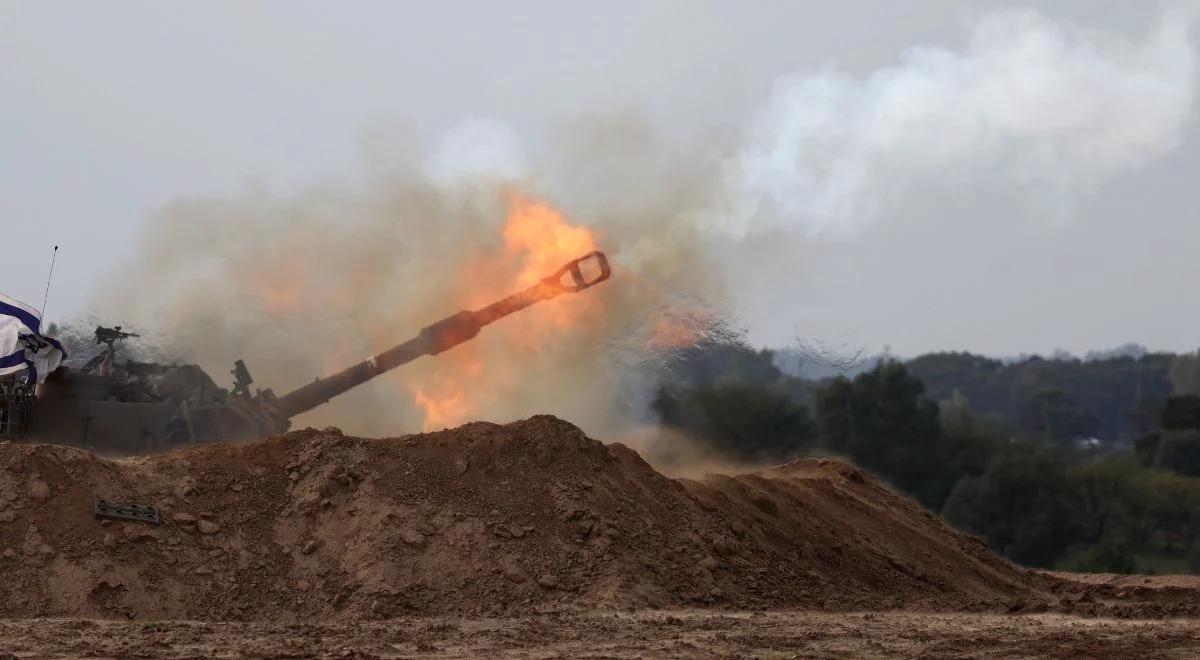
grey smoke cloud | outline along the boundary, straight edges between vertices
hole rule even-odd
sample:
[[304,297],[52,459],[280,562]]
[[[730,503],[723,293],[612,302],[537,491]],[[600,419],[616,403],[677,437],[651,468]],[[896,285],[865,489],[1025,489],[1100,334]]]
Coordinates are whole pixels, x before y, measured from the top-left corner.
[[[240,195],[180,200],[156,212],[133,256],[105,287],[96,310],[154,335],[166,350],[220,375],[235,358],[246,357],[258,382],[282,392],[406,339],[422,326],[468,305],[512,292],[517,263],[480,271],[475,265],[503,251],[504,196],[513,187],[547,198],[573,222],[591,227],[619,273],[610,286],[555,305],[578,307],[586,323],[532,343],[521,331],[551,312],[549,306],[486,331],[465,352],[420,361],[329,404],[299,423],[335,423],[357,433],[387,434],[422,426],[413,388],[470,387],[469,408],[452,414],[499,421],[552,411],[610,438],[637,423],[653,386],[634,373],[664,311],[677,307],[685,318],[737,314],[760,305],[781,317],[808,279],[796,249],[832,237],[857,240],[918,187],[998,178],[1002,185],[1049,187],[1070,198],[1170,153],[1193,116],[1196,49],[1189,31],[1196,14],[1194,3],[1168,14],[1140,41],[1089,31],[1028,11],[988,12],[971,23],[963,47],[912,47],[892,66],[858,76],[831,67],[782,77],[738,130],[724,132],[708,143],[673,144],[650,122],[625,116],[585,117],[536,148],[509,121],[485,116],[464,121],[424,147],[398,157],[364,183],[316,185],[295,194],[250,189]],[[833,301],[824,316],[838,323],[849,306]],[[872,291],[871,305],[899,299]],[[802,304],[819,310],[823,301],[810,294]],[[835,268],[823,277],[846,279]]]
[[529,175],[529,165],[524,146],[516,130],[507,123],[495,118],[469,118],[460,122],[443,136],[422,165],[421,173],[434,184],[447,187],[502,181],[518,181]]
[[1055,21],[1033,10],[1004,10],[981,15],[970,26],[963,47],[921,46],[908,49],[897,64],[857,77],[832,65],[778,79],[765,106],[752,117],[745,142],[728,164],[728,195],[708,217],[714,225],[739,237],[755,231],[786,229],[809,235],[852,236],[887,212],[916,184],[938,179],[953,180],[980,173],[1004,178],[1013,185],[1046,184],[1068,199],[1166,154],[1177,146],[1194,113],[1197,50],[1190,35],[1200,4],[1189,2],[1166,10],[1151,33],[1140,42]]

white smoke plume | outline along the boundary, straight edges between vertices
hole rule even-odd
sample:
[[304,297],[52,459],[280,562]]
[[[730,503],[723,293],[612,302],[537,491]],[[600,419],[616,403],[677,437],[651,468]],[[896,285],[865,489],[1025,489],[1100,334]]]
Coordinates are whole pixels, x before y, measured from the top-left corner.
[[510,125],[497,119],[471,118],[461,122],[442,138],[434,151],[423,164],[422,172],[431,181],[439,186],[448,187],[463,185],[486,185],[490,183],[521,180],[527,176],[529,168],[524,148],[519,135]]
[[711,224],[738,235],[773,229],[798,229],[807,235],[851,236],[876,219],[916,184],[986,171],[1014,183],[1048,183],[1069,198],[1172,151],[1193,116],[1197,50],[1189,36],[1200,3],[1192,2],[1167,11],[1143,44],[1053,21],[1033,10],[1009,10],[985,14],[972,24],[962,49],[921,45],[905,52],[899,64],[858,78],[830,66],[818,71],[794,74],[778,81],[765,108],[754,117],[743,147],[729,164],[729,195],[710,216]]

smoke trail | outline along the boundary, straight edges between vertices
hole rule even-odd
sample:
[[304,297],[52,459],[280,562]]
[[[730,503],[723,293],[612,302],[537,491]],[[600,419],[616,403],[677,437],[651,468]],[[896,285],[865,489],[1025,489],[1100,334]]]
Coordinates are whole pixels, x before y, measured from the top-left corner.
[[1175,148],[1192,116],[1196,79],[1196,49],[1188,36],[1199,5],[1191,2],[1164,13],[1152,34],[1141,44],[1055,22],[1034,11],[1002,11],[984,15],[973,24],[962,50],[925,46],[909,49],[898,64],[859,79],[831,67],[779,79],[767,104],[751,122],[745,144],[728,165],[728,195],[709,216],[709,223],[736,235],[781,228],[816,235],[850,236],[875,220],[917,183],[940,179],[956,180],[980,171],[1016,183],[1048,183],[1067,197],[1091,190],[1120,173],[1137,168]]

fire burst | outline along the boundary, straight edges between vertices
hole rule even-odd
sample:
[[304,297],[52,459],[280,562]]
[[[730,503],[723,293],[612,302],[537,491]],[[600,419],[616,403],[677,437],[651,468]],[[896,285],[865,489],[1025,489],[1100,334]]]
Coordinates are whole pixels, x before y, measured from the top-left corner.
[[[496,296],[495,286],[501,282],[506,290],[534,285],[569,261],[596,250],[597,243],[594,233],[588,228],[570,223],[562,213],[545,202],[512,193],[508,199],[508,212],[502,232],[505,252],[468,266],[467,271],[490,282],[474,282],[467,298],[473,301],[489,300]],[[502,393],[514,390],[518,376],[515,370],[504,368],[485,358],[486,349],[479,344],[468,344],[442,355],[432,376],[424,385],[407,389],[413,402],[423,413],[423,430],[427,431],[462,424]],[[508,321],[506,342],[535,354],[566,329],[581,323],[589,312],[595,312],[599,303],[594,300],[590,303],[550,304]]]

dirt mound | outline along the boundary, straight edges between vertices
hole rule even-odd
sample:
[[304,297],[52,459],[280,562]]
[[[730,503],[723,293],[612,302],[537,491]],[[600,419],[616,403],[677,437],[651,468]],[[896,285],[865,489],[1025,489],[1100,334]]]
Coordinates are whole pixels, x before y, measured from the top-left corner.
[[[45,445],[0,445],[0,618],[56,616],[221,620],[295,620],[383,618],[408,613],[500,613],[553,604],[762,608],[799,607],[880,609],[904,605],[935,609],[1031,609],[1055,605],[1065,582],[1016,567],[990,554],[977,539],[946,528],[939,520],[846,464],[825,460],[804,460],[763,473],[677,481],[661,476],[626,446],[601,444],[562,420],[541,416],[503,426],[478,422],[448,431],[381,440],[346,437],[334,429],[301,431],[242,445],[210,445],[134,459],[104,460],[79,450]],[[163,525],[97,521],[92,515],[93,498],[158,505]]]

